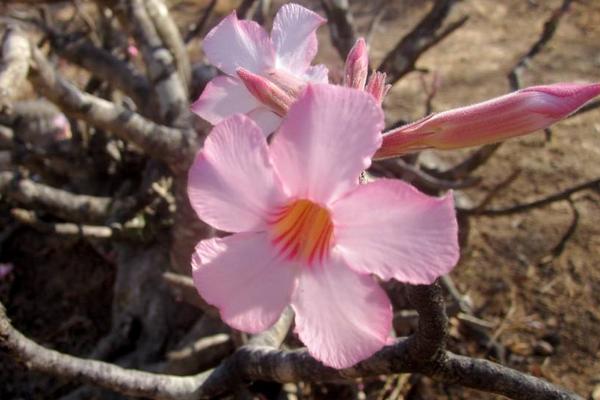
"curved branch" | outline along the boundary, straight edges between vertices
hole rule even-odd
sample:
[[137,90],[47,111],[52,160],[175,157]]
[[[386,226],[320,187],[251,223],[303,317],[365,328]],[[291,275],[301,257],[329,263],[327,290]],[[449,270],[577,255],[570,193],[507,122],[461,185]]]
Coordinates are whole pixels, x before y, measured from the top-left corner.
[[487,392],[499,394],[517,400],[584,400],[579,395],[551,384],[543,380],[487,360],[470,358],[446,352],[444,362],[439,370],[426,369],[422,372],[436,379],[449,383],[453,383]]
[[111,207],[112,199],[107,197],[100,197],[75,194],[62,190],[50,187],[33,181],[29,179],[20,178],[15,174],[11,172],[2,172],[0,175],[0,194],[4,195],[20,204],[29,208],[44,209],[55,215],[68,220],[80,222],[100,222],[105,220],[109,216]]
[[195,145],[193,132],[172,128],[154,123],[138,114],[121,106],[81,91],[75,86],[62,77],[46,60],[38,49],[33,48],[33,56],[38,68],[38,74],[32,76],[34,83],[56,104],[67,114],[85,121],[96,127],[115,133],[120,137],[140,147],[144,152],[153,157],[164,161],[175,169],[185,169],[193,158]]
[[192,376],[182,377],[150,373],[123,368],[107,363],[70,356],[42,347],[24,336],[11,325],[0,302],[0,345],[6,348],[31,369],[57,376],[89,382],[129,395],[163,399],[191,400],[219,395],[233,389],[241,382],[255,380],[271,380],[281,382],[295,382],[301,380],[309,382],[343,382],[356,378],[383,374],[409,372],[421,372],[445,382],[455,383],[486,391],[490,391],[517,399],[567,399],[582,400],[576,395],[536,378],[485,360],[476,360],[446,352],[439,360],[421,365],[415,365],[408,353],[407,339],[400,339],[393,345],[387,346],[368,359],[351,368],[339,370],[323,366],[320,362],[310,356],[306,350],[282,351],[266,347],[243,346],[229,359],[213,370]]
[[145,115],[149,115],[149,106],[152,98],[150,84],[144,76],[138,73],[129,65],[104,49],[97,47],[90,41],[83,38],[69,42],[67,38],[58,37],[53,40],[55,45],[54,48],[60,55],[69,61],[82,67],[88,70],[94,75],[115,88],[120,90],[132,99]]

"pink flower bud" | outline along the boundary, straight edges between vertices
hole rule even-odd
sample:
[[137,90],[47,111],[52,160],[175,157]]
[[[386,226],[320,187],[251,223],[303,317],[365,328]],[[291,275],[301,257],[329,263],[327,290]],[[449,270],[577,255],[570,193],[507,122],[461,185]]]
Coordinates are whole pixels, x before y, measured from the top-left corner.
[[371,75],[365,89],[365,91],[371,94],[375,98],[376,102],[380,105],[382,104],[383,100],[393,85],[385,84],[386,74],[381,72],[376,72]]
[[129,46],[128,44],[127,51],[128,55],[132,58],[136,58],[139,54],[139,50],[135,45],[131,44]]
[[600,84],[557,83],[559,84],[530,87],[484,102],[432,115],[384,134],[382,146],[376,154],[376,158],[392,157],[427,148],[452,149],[488,144],[505,140],[509,138],[526,134],[545,128],[573,113],[587,102],[600,94]]
[[344,86],[355,88],[360,90],[364,89],[368,73],[369,63],[368,56],[368,52],[365,40],[363,38],[359,38],[350,51],[348,55],[345,63],[344,78],[343,82]]
[[272,82],[265,78],[255,74],[243,68],[239,68],[235,71],[250,93],[260,102],[269,108],[274,112],[281,116],[286,115],[288,110],[294,99],[282,89]]
[[8,263],[0,263],[0,280],[1,280],[10,274],[14,268],[12,264]]
[[64,114],[60,113],[55,116],[52,120],[52,124],[54,129],[53,132],[53,139],[58,141],[63,140],[68,140],[72,138],[72,133],[70,124],[68,120]]
[[295,75],[289,73],[282,69],[271,69],[266,72],[269,80],[286,92],[289,96],[293,98],[297,98],[306,86],[306,82],[299,78]]

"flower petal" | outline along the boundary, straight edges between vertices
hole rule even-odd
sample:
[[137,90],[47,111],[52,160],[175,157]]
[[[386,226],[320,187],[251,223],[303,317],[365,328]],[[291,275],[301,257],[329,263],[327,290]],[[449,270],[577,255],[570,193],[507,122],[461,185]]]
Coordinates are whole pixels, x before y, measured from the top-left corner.
[[350,267],[359,273],[373,273],[385,280],[392,279],[413,284],[430,284],[438,277],[447,273],[454,267],[459,257],[459,250],[457,234],[458,229],[451,193],[442,198],[429,197],[403,181],[383,179],[369,184],[360,186],[331,206],[335,229],[334,234],[337,249],[343,256]]
[[223,321],[236,329],[251,333],[258,333],[274,324],[284,309],[289,303],[296,282],[297,266],[279,259],[274,247],[270,243],[266,232],[237,234],[224,238],[215,238],[202,241],[198,244],[192,258],[193,275],[194,283],[200,295],[209,303],[219,308]]
[[275,58],[272,42],[268,35],[260,25],[253,21],[238,20],[234,10],[206,35],[203,42],[203,48],[209,62],[231,76],[235,76],[237,68],[242,67],[254,73],[259,73],[274,64]]
[[246,114],[253,119],[262,130],[265,136],[267,136],[274,132],[281,124],[282,118],[273,112],[268,109],[264,107],[259,107]]
[[295,312],[296,331],[311,355],[327,365],[336,368],[347,368],[367,358],[384,346],[390,332],[392,319],[392,309],[388,297],[371,276],[358,274],[347,267],[339,255],[332,254],[329,262],[302,270],[297,287],[292,300],[292,306]]
[[214,125],[231,116],[238,113],[247,113],[261,104],[253,97],[240,80],[227,76],[218,76],[209,82],[198,99],[192,104],[191,109],[197,115]]
[[329,83],[328,78],[328,73],[329,73],[328,69],[325,65],[319,64],[310,67],[305,71],[304,78],[306,80],[315,83]]
[[277,68],[284,68],[290,71],[298,74],[303,73],[308,68],[318,49],[318,44],[315,30],[327,21],[325,19],[310,10],[296,4],[286,4],[280,8],[275,17],[271,36],[277,57]]
[[370,165],[371,157],[380,144],[381,140],[380,132],[383,126],[383,113],[369,94],[348,88],[322,84],[309,85],[291,107],[272,143],[270,148],[274,166],[290,195],[324,204],[338,197],[357,184],[360,172]]
[[250,119],[243,115],[238,114],[216,125],[205,141],[204,149],[198,154],[189,172],[188,179],[188,194],[192,206],[202,220],[218,229],[231,232],[259,231],[264,228],[268,212],[281,205],[283,200],[281,186],[273,171],[269,157],[265,137],[259,127]]

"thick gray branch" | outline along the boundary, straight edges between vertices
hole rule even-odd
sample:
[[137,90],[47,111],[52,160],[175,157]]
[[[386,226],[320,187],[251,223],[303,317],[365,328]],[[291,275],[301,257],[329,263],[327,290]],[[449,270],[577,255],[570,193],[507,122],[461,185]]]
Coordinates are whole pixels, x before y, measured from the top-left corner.
[[39,209],[43,209],[53,214],[65,219],[79,222],[88,221],[99,222],[105,220],[109,215],[112,199],[105,197],[99,197],[75,194],[41,184],[28,179],[24,179],[17,177],[13,172],[2,172],[0,175],[0,193],[19,204],[28,208]]
[[128,109],[121,106],[81,91],[65,79],[48,63],[39,50],[33,49],[33,56],[38,68],[37,73],[32,78],[37,87],[41,89],[47,97],[60,107],[65,113],[85,121],[94,126],[111,132],[139,147],[147,154],[153,157],[164,161],[174,169],[185,169],[191,162],[195,148],[195,143],[192,138],[193,133],[157,124]]
[[146,0],[145,5],[149,15],[153,22],[157,32],[165,46],[170,52],[182,83],[183,83],[187,95],[191,78],[191,65],[185,44],[176,24],[170,15],[166,4],[161,0]]
[[54,40],[55,45],[54,48],[63,57],[69,61],[82,67],[90,71],[93,75],[106,82],[114,88],[120,90],[126,95],[130,97],[142,111],[142,114],[149,115],[150,108],[149,106],[152,100],[150,84],[146,78],[138,73],[129,65],[125,61],[121,60],[106,50],[95,46],[91,41],[83,38],[69,42],[68,39],[59,37]]
[[166,46],[147,11],[145,2],[141,0],[121,1],[113,10],[118,16],[121,24],[127,29],[134,38],[140,49],[147,68],[149,78],[159,102],[159,116],[158,120],[167,125],[187,126],[188,102],[186,88],[179,75],[173,56]]
[[17,28],[8,28],[5,32],[2,42],[0,65],[0,113],[4,108],[9,106],[5,102],[15,97],[18,93],[26,79],[29,67],[30,53],[29,42]]
[[517,399],[582,399],[576,395],[536,378],[484,360],[474,360],[447,352],[434,362],[417,366],[408,354],[407,341],[402,339],[395,344],[384,348],[370,358],[351,368],[340,370],[326,367],[310,356],[306,350],[281,351],[266,347],[243,346],[229,359],[213,371],[187,377],[178,377],[126,369],[107,363],[70,356],[42,347],[24,336],[12,326],[0,303],[0,345],[10,351],[31,369],[61,377],[86,381],[129,395],[163,399],[178,399],[182,400],[204,398],[222,394],[233,389],[242,382],[254,380],[272,380],[280,382],[296,382],[300,380],[311,382],[343,382],[356,378],[390,373],[421,372],[447,382],[461,384],[481,390],[488,390]]

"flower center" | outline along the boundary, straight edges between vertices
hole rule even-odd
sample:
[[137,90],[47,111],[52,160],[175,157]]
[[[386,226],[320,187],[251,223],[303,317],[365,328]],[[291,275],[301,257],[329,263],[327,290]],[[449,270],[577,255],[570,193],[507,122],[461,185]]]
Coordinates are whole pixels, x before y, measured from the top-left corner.
[[300,199],[285,206],[276,212],[271,223],[272,235],[272,241],[279,249],[281,254],[290,259],[301,260],[311,264],[316,261],[322,262],[326,257],[330,248],[333,231],[333,226],[330,214],[328,210],[308,200]]

